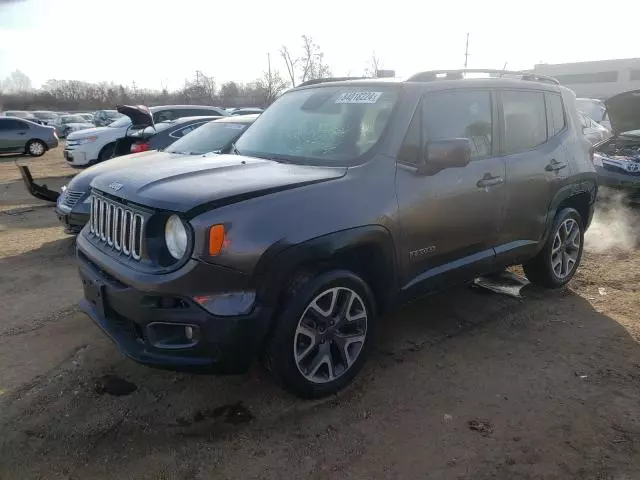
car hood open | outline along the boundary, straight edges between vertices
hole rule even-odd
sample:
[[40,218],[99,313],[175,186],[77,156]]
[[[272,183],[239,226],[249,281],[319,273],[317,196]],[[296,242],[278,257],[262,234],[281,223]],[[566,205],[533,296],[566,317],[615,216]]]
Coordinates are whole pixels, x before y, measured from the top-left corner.
[[145,128],[154,124],[153,117],[149,108],[143,105],[129,106],[131,105],[122,105],[117,107],[118,112],[130,118],[132,122],[131,128],[136,129]]
[[347,169],[343,167],[320,167],[284,164],[273,161],[237,155],[193,155],[175,162],[170,159],[155,163],[151,169],[146,162],[132,162],[131,166],[104,172],[92,180],[91,187],[131,202],[159,209],[185,213],[197,208],[212,208],[301,186],[339,178],[345,175]]
[[629,131],[636,130],[640,130],[640,90],[635,90],[622,93],[612,97],[605,101],[612,128],[614,134],[618,134]]

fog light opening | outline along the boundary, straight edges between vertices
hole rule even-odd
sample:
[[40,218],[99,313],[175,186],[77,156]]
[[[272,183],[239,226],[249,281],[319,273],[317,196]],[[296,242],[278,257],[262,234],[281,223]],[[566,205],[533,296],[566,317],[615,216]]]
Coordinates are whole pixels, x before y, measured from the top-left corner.
[[186,326],[185,329],[185,338],[188,340],[192,341],[194,338],[194,330],[192,326]]

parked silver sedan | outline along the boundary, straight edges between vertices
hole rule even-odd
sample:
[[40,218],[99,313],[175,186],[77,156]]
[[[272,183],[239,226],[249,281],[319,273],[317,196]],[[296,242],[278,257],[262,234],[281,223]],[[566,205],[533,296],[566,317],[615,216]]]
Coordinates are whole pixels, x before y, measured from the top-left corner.
[[43,155],[47,150],[58,146],[58,138],[54,127],[41,125],[16,117],[0,117],[0,153],[17,153],[26,154],[37,157]]

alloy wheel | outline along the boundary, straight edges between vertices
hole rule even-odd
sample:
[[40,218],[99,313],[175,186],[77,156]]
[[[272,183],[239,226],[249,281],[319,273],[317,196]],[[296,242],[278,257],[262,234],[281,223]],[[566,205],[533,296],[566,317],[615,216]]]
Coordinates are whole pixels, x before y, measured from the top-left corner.
[[569,276],[575,269],[580,252],[581,242],[580,227],[574,218],[566,218],[560,225],[555,233],[551,253],[551,266],[554,273],[559,279],[563,279]]
[[315,383],[327,383],[344,375],[352,366],[362,351],[366,339],[368,314],[365,303],[355,291],[345,287],[335,287],[323,291],[310,302],[299,320],[294,336],[294,360],[299,371],[308,381]]
[[36,156],[41,155],[44,153],[44,148],[42,144],[38,142],[34,142],[29,145],[29,151],[32,155]]

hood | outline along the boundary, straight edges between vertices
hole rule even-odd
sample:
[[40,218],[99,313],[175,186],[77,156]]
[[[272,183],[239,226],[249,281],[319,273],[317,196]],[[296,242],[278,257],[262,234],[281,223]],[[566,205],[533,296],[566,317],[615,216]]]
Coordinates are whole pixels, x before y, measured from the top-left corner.
[[618,134],[629,131],[640,129],[640,89],[622,93],[608,99],[605,103],[612,128],[613,134]]
[[82,123],[79,122],[75,123],[70,123],[64,124],[67,126],[73,128],[77,128],[88,129],[93,128],[96,126],[94,124],[90,123]]
[[132,106],[126,105],[122,105],[117,107],[118,112],[130,118],[132,122],[131,129],[145,128],[154,124],[153,117],[151,112],[148,107],[141,105]]
[[[201,206],[212,208],[300,186],[339,178],[345,175],[347,169],[343,167],[320,167],[283,164],[274,161],[236,155],[200,155],[183,157],[180,161],[169,161],[155,162],[152,169],[146,166],[147,162],[132,162],[125,168],[110,170],[95,177],[91,183],[93,188],[115,195],[129,201],[156,208],[184,213]],[[110,185],[119,187],[116,191]]]
[[70,133],[66,140],[76,140],[93,135],[99,136],[102,134],[110,134],[114,133],[117,135],[115,136],[122,135],[124,131],[126,131],[127,127],[118,128],[106,127],[95,127],[91,128],[87,128],[86,130],[82,130],[78,132]]
[[183,157],[191,157],[190,155],[174,154],[170,154],[166,152],[150,151],[137,153],[110,159],[92,166],[82,171],[73,177],[67,185],[68,190],[79,192],[88,192],[92,180],[99,175],[103,173],[121,171],[125,168],[131,166],[131,162],[136,162],[136,166],[147,166],[151,163],[160,162],[164,160],[178,161]]

